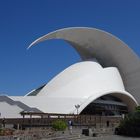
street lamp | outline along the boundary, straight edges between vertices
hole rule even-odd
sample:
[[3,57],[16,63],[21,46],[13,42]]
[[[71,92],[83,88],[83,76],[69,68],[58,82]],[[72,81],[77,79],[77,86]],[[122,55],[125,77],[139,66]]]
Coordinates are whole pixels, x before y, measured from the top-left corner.
[[77,111],[77,124],[78,122],[78,112],[79,114],[78,110],[80,107],[80,105],[78,104],[76,105],[75,106],[75,107]]
[[75,104],[76,111],[77,109],[77,117],[79,112],[78,111],[78,110],[80,107],[80,105],[78,103],[76,106]]

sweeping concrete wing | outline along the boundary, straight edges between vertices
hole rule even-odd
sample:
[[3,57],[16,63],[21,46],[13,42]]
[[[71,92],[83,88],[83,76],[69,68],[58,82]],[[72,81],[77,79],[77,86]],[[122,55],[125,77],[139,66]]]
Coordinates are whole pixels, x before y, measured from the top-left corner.
[[29,48],[34,45],[40,42],[51,39],[62,39],[66,41],[72,45],[77,51],[80,55],[83,61],[91,59],[96,58],[101,65],[105,68],[106,67],[117,67],[122,78],[124,84],[125,90],[131,94],[140,104],[140,60],[138,56],[123,42],[121,40],[114,36],[109,33],[93,28],[79,27],[76,27],[72,28],[67,28],[55,31],[41,37],[33,42],[29,47]]

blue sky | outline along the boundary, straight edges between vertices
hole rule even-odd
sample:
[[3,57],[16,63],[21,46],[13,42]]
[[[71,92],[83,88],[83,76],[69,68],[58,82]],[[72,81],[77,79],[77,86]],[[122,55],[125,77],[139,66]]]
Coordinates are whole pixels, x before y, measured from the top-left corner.
[[31,90],[40,86],[45,83],[46,83],[65,68],[74,63],[80,61],[80,57],[73,48],[63,41],[59,40],[53,40],[41,43],[27,51],[29,44],[37,38],[50,32],[60,28],[69,27],[81,26],[98,28],[104,30],[113,34],[118,37],[126,43],[140,56],[140,1],[138,0],[0,0],[0,94],[17,95],[23,95]]

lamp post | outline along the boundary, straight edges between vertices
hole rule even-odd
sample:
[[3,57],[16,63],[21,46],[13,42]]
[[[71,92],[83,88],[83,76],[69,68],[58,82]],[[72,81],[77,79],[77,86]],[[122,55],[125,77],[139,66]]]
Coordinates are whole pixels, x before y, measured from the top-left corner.
[[80,107],[80,105],[78,103],[76,106],[75,104],[76,111],[77,109],[77,117],[79,112],[78,111],[78,110]]
[[75,106],[75,107],[77,111],[77,124],[78,122],[78,114],[79,114],[78,110],[80,107],[80,105],[78,104],[76,105]]

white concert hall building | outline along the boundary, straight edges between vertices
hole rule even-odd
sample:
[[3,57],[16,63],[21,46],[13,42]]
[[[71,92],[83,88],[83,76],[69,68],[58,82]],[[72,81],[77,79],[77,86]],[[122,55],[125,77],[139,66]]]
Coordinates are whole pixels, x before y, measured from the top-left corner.
[[[30,112],[57,113],[62,114],[77,114],[77,109],[79,114],[104,115],[121,115],[133,111],[136,106],[140,104],[140,60],[138,56],[123,42],[119,39],[111,34],[104,31],[93,28],[81,27],[74,27],[72,28],[66,28],[55,31],[41,37],[34,41],[29,47],[29,48],[35,45],[40,42],[52,39],[61,39],[69,43],[73,47],[74,47],[81,57],[82,61],[74,64],[65,69],[46,84],[41,86],[37,89],[31,91],[24,96],[0,96],[0,109],[1,117],[10,118],[15,118],[22,117],[19,113],[23,111]],[[77,108],[74,106],[78,106],[78,109]]]

